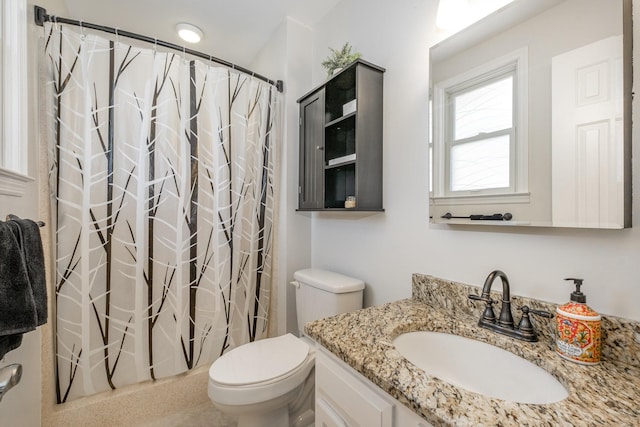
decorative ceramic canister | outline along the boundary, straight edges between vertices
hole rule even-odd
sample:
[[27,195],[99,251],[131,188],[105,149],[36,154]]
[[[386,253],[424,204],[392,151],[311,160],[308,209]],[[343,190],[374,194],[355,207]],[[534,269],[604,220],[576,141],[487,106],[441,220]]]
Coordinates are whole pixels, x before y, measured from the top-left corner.
[[571,293],[571,301],[557,308],[556,323],[556,349],[561,357],[574,362],[584,364],[598,364],[601,359],[601,316],[586,304],[586,297],[580,290],[583,279],[568,278],[567,280],[572,280],[576,286],[576,291]]

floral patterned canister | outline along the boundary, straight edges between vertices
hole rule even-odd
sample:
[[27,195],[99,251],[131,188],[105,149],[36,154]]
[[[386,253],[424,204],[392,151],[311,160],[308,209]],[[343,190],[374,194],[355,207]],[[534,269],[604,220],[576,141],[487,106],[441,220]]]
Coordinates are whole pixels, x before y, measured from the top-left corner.
[[556,323],[557,321],[556,336],[556,349],[560,356],[566,359],[577,363],[586,364],[598,364],[601,360],[601,316],[584,303],[572,301],[557,308]]

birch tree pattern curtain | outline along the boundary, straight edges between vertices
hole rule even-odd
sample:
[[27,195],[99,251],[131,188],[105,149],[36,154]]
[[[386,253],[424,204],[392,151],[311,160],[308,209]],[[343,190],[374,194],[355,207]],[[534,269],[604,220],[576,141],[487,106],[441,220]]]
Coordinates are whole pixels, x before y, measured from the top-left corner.
[[279,95],[271,85],[229,69],[150,48],[141,48],[57,23],[45,25],[44,47],[47,101],[51,104],[50,182],[53,216],[56,226],[56,278],[55,282],[57,398],[59,403],[128,384],[170,376],[208,364],[230,348],[263,337],[266,333],[271,281],[275,196],[274,175],[279,133]]

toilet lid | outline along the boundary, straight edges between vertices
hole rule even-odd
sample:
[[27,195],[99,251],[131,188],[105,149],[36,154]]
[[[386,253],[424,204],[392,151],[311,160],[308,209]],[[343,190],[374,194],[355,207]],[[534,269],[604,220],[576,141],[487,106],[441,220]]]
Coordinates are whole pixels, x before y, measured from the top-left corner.
[[265,382],[284,375],[299,366],[306,358],[309,352],[309,346],[292,334],[287,334],[282,336],[257,341],[240,346],[223,355],[212,364],[209,373],[211,379],[219,384],[232,385],[246,385]]

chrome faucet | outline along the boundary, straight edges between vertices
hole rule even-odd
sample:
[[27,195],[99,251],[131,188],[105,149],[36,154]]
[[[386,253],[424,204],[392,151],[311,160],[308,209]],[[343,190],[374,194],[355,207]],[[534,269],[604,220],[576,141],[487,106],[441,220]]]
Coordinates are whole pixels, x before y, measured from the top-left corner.
[[[553,318],[552,314],[546,311],[540,310],[532,310],[527,306],[523,306],[518,309],[523,312],[519,324],[515,328],[511,309],[510,286],[508,279],[505,273],[499,270],[495,270],[490,273],[486,279],[480,296],[473,294],[468,295],[469,299],[474,300],[483,301],[486,305],[483,313],[478,323],[479,326],[517,339],[532,342],[538,341],[537,334],[530,319],[530,314],[548,318]],[[501,311],[497,320],[492,306],[498,301],[491,299],[490,293],[492,285],[497,277],[501,279],[503,289]]]

